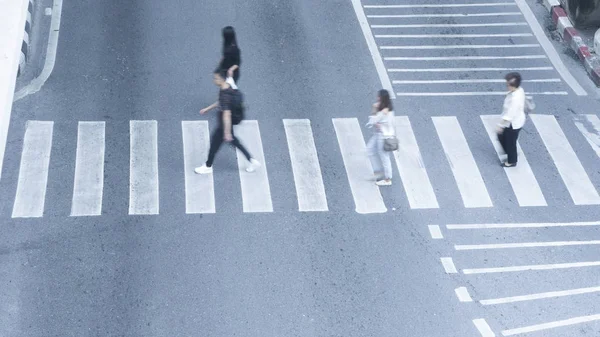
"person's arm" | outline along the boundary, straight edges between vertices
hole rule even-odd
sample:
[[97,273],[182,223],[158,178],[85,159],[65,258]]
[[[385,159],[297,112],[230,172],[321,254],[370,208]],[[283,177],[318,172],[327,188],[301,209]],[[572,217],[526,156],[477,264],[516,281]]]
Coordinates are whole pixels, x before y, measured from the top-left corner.
[[213,109],[217,107],[219,103],[218,101],[212,104],[207,107],[200,110],[200,114],[204,114]]
[[237,64],[232,66],[228,69],[228,75],[229,77],[233,77],[233,75],[234,71],[238,69],[240,67]]

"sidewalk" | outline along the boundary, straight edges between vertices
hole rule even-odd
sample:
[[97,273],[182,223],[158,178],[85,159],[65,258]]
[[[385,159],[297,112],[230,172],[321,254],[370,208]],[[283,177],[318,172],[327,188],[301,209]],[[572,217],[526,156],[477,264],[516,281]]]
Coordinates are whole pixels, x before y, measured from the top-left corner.
[[0,0],[0,178],[2,171],[2,165],[4,157],[6,141],[10,119],[16,78],[19,66],[20,52],[24,35],[27,12],[28,0]]

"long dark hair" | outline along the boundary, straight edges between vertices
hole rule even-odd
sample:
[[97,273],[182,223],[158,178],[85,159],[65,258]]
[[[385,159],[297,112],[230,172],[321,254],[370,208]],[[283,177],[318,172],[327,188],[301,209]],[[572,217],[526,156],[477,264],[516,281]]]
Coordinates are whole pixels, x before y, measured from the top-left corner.
[[223,40],[223,49],[226,49],[233,46],[237,47],[237,43],[235,31],[233,27],[231,26],[227,26],[222,29]]
[[380,99],[378,110],[379,111],[380,111],[386,108],[390,111],[394,110],[393,109],[393,107],[388,90],[382,89],[378,91],[378,95]]

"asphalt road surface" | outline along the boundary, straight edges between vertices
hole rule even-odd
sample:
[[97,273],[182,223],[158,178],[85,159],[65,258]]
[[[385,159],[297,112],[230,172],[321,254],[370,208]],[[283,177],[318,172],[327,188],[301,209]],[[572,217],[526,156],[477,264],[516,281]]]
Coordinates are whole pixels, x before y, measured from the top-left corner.
[[[541,3],[520,0],[430,1],[351,0],[156,1],[64,1],[55,67],[42,89],[15,102],[0,186],[0,283],[0,336],[408,336],[464,337],[475,336],[595,336],[600,334],[600,123],[598,111],[600,92],[593,86],[575,56],[547,30],[549,19]],[[199,116],[199,109],[215,101],[218,91],[210,79],[220,57],[221,27],[234,25],[242,52],[240,85],[250,108],[237,133],[264,166],[250,175],[234,151],[224,146],[215,160],[213,176],[195,176],[192,169],[205,161],[208,131],[215,126],[215,115]],[[501,111],[504,73],[516,69],[524,75],[524,87],[538,105],[520,135],[519,167],[503,170],[486,125]],[[368,178],[370,168],[363,146],[370,132],[364,125],[378,89],[392,89],[401,147],[394,161],[394,184],[378,188]],[[53,17],[42,17],[38,28],[39,60],[47,59],[45,39]],[[41,71],[41,62],[23,76],[31,79]],[[52,7],[51,0],[43,0],[38,7]]]

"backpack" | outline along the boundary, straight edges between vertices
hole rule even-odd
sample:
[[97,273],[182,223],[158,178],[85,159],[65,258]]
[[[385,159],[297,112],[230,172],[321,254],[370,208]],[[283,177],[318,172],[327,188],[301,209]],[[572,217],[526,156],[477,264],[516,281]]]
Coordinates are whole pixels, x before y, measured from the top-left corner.
[[243,96],[242,92],[238,89],[232,89],[232,99],[231,112],[232,124],[235,125],[239,124],[244,118],[245,107],[244,104]]

